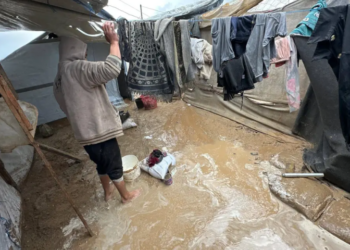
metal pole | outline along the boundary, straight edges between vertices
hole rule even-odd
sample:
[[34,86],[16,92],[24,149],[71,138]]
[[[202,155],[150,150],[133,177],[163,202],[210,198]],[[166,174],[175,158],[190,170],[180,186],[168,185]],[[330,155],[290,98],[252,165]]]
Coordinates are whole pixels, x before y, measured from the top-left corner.
[[325,176],[324,175],[323,173],[286,173],[282,174],[283,177],[290,178],[307,177],[317,177],[321,178]]
[[143,20],[142,6],[140,3],[140,7],[141,19]]

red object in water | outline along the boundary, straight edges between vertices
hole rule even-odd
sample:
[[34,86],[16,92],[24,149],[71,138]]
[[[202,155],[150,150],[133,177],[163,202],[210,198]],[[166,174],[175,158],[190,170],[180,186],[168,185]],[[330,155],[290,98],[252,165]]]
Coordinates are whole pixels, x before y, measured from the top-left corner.
[[157,108],[157,101],[154,97],[148,96],[143,96],[143,95],[140,97],[143,103],[146,110],[149,110]]

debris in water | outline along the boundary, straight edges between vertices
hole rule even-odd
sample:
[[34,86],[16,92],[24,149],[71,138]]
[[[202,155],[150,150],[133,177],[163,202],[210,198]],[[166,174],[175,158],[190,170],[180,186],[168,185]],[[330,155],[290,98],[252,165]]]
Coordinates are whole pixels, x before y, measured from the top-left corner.
[[279,154],[277,154],[271,158],[270,163],[277,168],[282,169],[286,169],[286,166],[281,162],[280,162],[278,158],[279,158]]
[[150,140],[154,138],[151,136],[146,136],[143,138],[148,139]]
[[255,151],[253,152],[251,152],[252,157],[253,156],[255,156],[259,155],[259,153]]

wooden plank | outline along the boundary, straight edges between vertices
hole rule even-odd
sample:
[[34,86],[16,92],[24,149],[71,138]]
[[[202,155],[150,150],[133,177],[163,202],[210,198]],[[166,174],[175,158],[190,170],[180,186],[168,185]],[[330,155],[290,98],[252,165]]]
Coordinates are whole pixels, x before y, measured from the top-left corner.
[[[4,90],[2,85],[0,84],[0,94],[2,94],[4,98],[5,101],[14,115],[20,125],[31,143],[40,157],[44,163],[45,166],[49,171],[51,175],[56,182],[57,184],[63,192],[66,198],[71,205],[78,216],[84,225],[88,232],[91,237],[95,235],[93,233],[92,231],[81,213],[66,190],[63,185],[59,180],[51,165],[40,148],[39,144],[35,141],[28,128],[22,120],[22,116],[18,113],[16,108],[15,108],[10,100],[7,95],[8,93]],[[3,81],[3,80],[0,75],[0,83]]]
[[[2,93],[0,93],[3,97],[6,103],[10,102],[11,103],[11,107],[16,110],[16,114],[17,113],[21,116],[21,120],[25,125],[28,129],[29,131],[33,130],[33,127],[24,113],[17,100],[9,88],[5,80],[3,75],[0,75],[0,85],[2,89]],[[11,111],[14,113],[12,109]]]
[[4,180],[6,183],[12,186],[19,192],[19,190],[18,186],[15,181],[14,181],[12,177],[7,171],[4,164],[0,158],[0,175]]
[[4,79],[9,87],[14,96],[15,96],[16,100],[18,100],[18,95],[9,79],[8,78],[1,64],[0,65],[0,76],[1,74],[4,78]]
[[49,146],[41,143],[38,143],[41,149],[45,151],[51,152],[74,160],[77,162],[82,162],[83,160],[83,159],[77,156],[75,156],[66,152],[60,150]]

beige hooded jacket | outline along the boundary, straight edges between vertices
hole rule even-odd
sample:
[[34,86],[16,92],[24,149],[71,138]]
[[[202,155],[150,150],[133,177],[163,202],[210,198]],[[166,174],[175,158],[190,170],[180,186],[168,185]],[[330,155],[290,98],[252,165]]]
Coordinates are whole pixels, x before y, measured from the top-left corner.
[[120,72],[121,66],[121,60],[117,57],[113,55],[109,55],[105,61],[97,62],[90,62],[85,60],[87,49],[87,45],[83,42],[75,38],[62,37],[59,47],[59,60],[58,71],[53,88],[55,97],[60,107],[66,115],[73,129],[74,134],[76,138],[83,146],[92,144],[96,144],[123,135],[121,120],[111,104],[104,84],[113,79],[117,78]]

